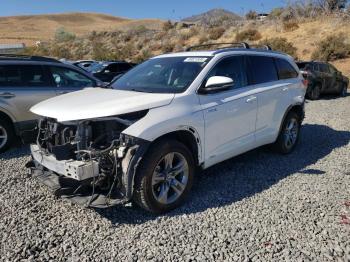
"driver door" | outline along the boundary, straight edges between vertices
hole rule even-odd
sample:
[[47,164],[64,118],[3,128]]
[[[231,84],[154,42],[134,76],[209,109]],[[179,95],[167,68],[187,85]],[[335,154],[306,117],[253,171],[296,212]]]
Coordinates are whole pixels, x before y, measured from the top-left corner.
[[245,68],[245,58],[242,56],[234,56],[222,59],[212,70],[205,80],[212,76],[223,76],[232,78],[234,82],[233,87],[228,90],[223,90],[216,93],[206,94],[200,94],[199,97],[203,112],[205,124],[205,166],[207,167],[244,152],[248,151],[254,147],[255,137],[255,128],[257,113],[257,98],[253,93],[254,91],[248,85],[247,76]]
[[56,95],[59,95],[67,93],[81,90],[84,88],[89,87],[93,87],[96,85],[95,81],[94,81],[83,74],[79,72],[69,68],[58,66],[50,66],[49,69],[49,73],[52,78],[54,83],[56,86]]

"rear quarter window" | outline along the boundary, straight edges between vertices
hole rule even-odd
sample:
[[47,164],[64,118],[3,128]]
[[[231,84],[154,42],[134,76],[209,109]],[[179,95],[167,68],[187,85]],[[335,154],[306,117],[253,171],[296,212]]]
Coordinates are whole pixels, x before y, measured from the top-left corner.
[[275,60],[278,73],[278,76],[280,80],[287,79],[296,78],[298,75],[298,73],[294,68],[288,61],[284,59],[276,58]]
[[251,84],[258,84],[276,81],[278,80],[278,76],[274,60],[274,58],[266,56],[260,56],[256,55],[258,56],[248,56],[248,62],[250,69],[250,80]]

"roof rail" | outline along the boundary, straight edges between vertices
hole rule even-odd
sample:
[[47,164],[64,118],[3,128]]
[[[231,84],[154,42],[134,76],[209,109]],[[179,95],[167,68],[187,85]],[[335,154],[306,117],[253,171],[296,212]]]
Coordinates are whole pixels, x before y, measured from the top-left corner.
[[245,42],[242,42],[238,43],[212,43],[200,45],[192,46],[186,48],[186,51],[192,51],[195,49],[203,47],[207,47],[221,45],[226,45],[226,46],[219,49],[223,49],[241,48],[248,49],[259,49],[268,50],[272,50],[272,48],[268,45],[256,45],[258,44],[250,45]]
[[186,51],[192,51],[199,48],[204,47],[208,47],[221,45],[225,45],[227,46],[220,49],[233,48],[241,48],[250,49],[250,47],[248,43],[242,42],[238,42],[240,43],[213,43],[205,44],[201,45],[191,46],[187,48],[186,47]]
[[50,62],[54,62],[59,63],[61,62],[53,58],[38,56],[23,55],[13,54],[0,54],[0,60],[12,60],[10,59],[17,60],[22,60],[35,61]]

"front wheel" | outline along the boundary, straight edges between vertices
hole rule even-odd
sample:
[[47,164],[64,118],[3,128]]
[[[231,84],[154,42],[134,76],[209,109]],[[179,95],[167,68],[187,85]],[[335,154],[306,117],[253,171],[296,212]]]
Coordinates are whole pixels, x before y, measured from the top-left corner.
[[153,213],[157,213],[158,214],[167,212],[181,205],[188,195],[193,183],[195,164],[192,154],[185,145],[175,140],[162,140],[153,145],[146,154],[137,171],[135,179],[134,195],[133,199],[139,206]]
[[0,120],[0,153],[4,152],[10,147],[13,142],[14,138],[14,131],[12,125],[8,121],[1,119]]
[[284,121],[281,128],[280,133],[274,145],[275,150],[283,154],[287,154],[292,152],[294,149],[299,139],[300,133],[300,123],[301,125],[300,117],[294,112],[289,112]]

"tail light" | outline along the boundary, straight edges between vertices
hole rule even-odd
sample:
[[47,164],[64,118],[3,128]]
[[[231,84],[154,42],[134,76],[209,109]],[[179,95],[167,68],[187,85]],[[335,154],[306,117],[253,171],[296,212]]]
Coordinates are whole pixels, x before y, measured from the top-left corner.
[[310,82],[306,79],[303,79],[302,82],[305,88],[307,88],[309,83]]

